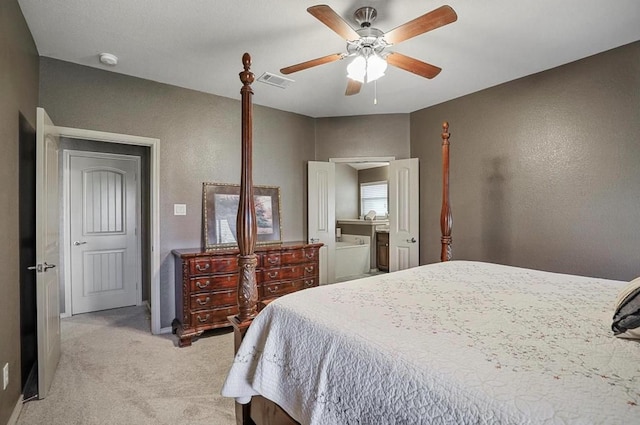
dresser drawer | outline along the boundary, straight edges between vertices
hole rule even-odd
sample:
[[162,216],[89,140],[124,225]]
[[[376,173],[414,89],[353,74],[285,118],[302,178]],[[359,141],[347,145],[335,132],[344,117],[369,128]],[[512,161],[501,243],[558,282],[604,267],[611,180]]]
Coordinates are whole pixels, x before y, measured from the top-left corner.
[[318,274],[318,268],[316,263],[309,263],[303,265],[303,269],[304,271],[303,275],[305,278],[308,277],[316,277]]
[[190,289],[192,293],[211,292],[209,291],[220,289],[233,289],[237,288],[238,278],[238,273],[228,274],[212,276],[205,276],[191,279]]
[[237,256],[230,255],[228,256],[223,256],[200,258],[190,260],[189,265],[191,275],[199,275],[217,273],[237,272],[238,268],[238,260]]
[[304,253],[305,261],[313,262],[317,262],[319,258],[319,252],[318,248],[313,247],[315,248],[304,248]]
[[304,251],[303,249],[295,249],[293,250],[283,250],[281,253],[281,265],[288,265],[302,263],[309,261],[309,260],[305,258]]
[[228,306],[206,310],[199,311],[195,312],[191,312],[190,316],[191,318],[191,325],[195,327],[214,324],[218,322],[223,322],[227,321],[227,317],[238,313],[238,306]]
[[281,256],[280,252],[271,252],[264,254],[262,257],[262,267],[266,268],[277,267],[281,265]]
[[230,291],[206,293],[191,296],[191,303],[190,308],[193,310],[209,309],[213,307],[233,306],[237,304],[237,290],[228,290]]
[[266,283],[284,280],[293,280],[305,277],[312,277],[317,276],[317,266],[313,263],[306,264],[303,264],[291,266],[285,266],[278,268],[267,269],[262,271],[261,276],[258,280],[261,283]]
[[292,281],[281,282],[268,284],[263,284],[260,288],[260,294],[263,299],[267,299],[284,295],[304,289],[316,286],[318,286],[318,282],[316,278],[309,278],[305,279],[299,279]]

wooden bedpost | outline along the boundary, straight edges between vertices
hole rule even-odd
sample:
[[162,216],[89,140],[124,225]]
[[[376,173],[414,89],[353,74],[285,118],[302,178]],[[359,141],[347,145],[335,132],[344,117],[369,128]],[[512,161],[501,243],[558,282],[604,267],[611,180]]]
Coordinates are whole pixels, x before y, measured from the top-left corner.
[[[242,60],[244,69],[239,75],[243,85],[241,89],[242,117],[242,149],[240,195],[237,219],[237,239],[239,251],[238,260],[238,277],[237,292],[238,314],[228,318],[234,329],[234,338],[235,351],[236,353],[248,328],[257,313],[257,306],[258,294],[256,280],[256,274],[257,258],[254,252],[257,238],[257,225],[253,192],[252,169],[252,92],[251,84],[254,80],[254,74],[250,71],[251,59],[249,53],[244,53]],[[236,402],[236,421],[238,425],[246,425],[253,424],[250,418],[251,404],[240,404]]]
[[241,90],[242,112],[242,149],[240,195],[237,219],[237,239],[239,250],[238,262],[239,272],[238,291],[237,296],[239,312],[236,317],[239,322],[250,320],[257,314],[257,303],[258,297],[256,281],[256,272],[257,258],[254,252],[256,243],[257,233],[256,215],[253,192],[252,167],[252,92],[251,84],[254,80],[254,74],[250,72],[251,58],[249,54],[245,53],[242,58],[244,69],[239,75],[243,86]]
[[236,351],[246,331],[257,313],[257,303],[258,297],[256,279],[256,272],[257,258],[254,252],[257,235],[257,229],[252,176],[252,92],[251,84],[254,80],[254,74],[250,71],[251,59],[249,54],[245,53],[242,58],[244,69],[239,75],[243,85],[241,89],[242,117],[241,129],[242,147],[240,196],[237,219],[237,239],[239,251],[238,260],[238,276],[237,293],[238,315],[229,317],[235,331],[235,345]]
[[452,240],[451,236],[452,224],[453,223],[449,196],[449,141],[450,133],[448,132],[449,124],[445,121],[443,124],[443,131],[441,135],[442,139],[442,150],[443,180],[442,205],[440,221],[442,235],[441,240],[442,247],[441,250],[441,261],[443,262],[451,260],[452,256],[452,250],[451,246]]

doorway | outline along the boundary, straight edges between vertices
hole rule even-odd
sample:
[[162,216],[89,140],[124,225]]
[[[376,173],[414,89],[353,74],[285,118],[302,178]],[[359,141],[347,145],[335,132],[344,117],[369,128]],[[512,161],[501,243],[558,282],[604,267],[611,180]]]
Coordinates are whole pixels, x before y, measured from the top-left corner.
[[[149,287],[148,282],[141,279],[142,256],[141,235],[149,232],[141,221],[141,181],[148,181],[148,176],[141,175],[141,161],[148,158],[148,149],[115,145],[110,146],[113,150],[130,151],[140,151],[139,155],[105,153],[92,151],[63,150],[64,223],[71,242],[63,245],[63,256],[69,265],[65,270],[65,312],[76,314],[142,304],[142,290]],[[143,203],[148,207],[148,199]]]
[[[320,284],[335,283],[336,211],[336,163],[347,163],[388,162],[389,166],[388,180],[389,212],[388,226],[389,230],[389,272],[417,266],[419,259],[419,176],[419,167],[418,160],[414,158],[399,160],[379,157],[375,158],[331,158],[328,162],[308,161],[308,237],[310,242],[320,242],[324,245],[320,251]],[[362,219],[353,219],[351,224],[365,225]]]
[[[62,140],[65,140],[65,148],[78,150],[85,149],[78,146],[92,146],[86,149],[101,152],[110,152],[114,145],[144,148],[148,154],[148,161],[142,161],[142,175],[148,175],[147,184],[142,184],[142,200],[148,199],[148,208],[143,207],[142,218],[143,228],[148,228],[148,233],[142,235],[142,256],[143,260],[142,271],[142,279],[149,282],[148,290],[143,287],[143,298],[149,299],[151,314],[151,333],[156,334],[167,333],[171,331],[171,327],[162,328],[160,317],[160,283],[159,279],[160,271],[160,230],[159,223],[160,217],[159,194],[159,168],[160,140],[152,138],[65,127],[55,127]],[[69,244],[68,233],[65,231],[62,243]],[[64,270],[68,267],[66,263],[62,270],[61,280],[64,278]],[[61,298],[67,306],[66,293]],[[67,316],[71,312],[65,312],[62,317]],[[78,144],[69,146],[70,141]],[[64,285],[61,285],[61,291],[64,291]],[[145,190],[149,191],[145,195]]]

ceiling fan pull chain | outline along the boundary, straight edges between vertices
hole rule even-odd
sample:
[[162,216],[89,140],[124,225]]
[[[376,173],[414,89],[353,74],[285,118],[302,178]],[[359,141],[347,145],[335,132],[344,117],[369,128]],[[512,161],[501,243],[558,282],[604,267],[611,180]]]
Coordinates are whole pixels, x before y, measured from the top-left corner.
[[374,105],[377,105],[377,80],[374,80]]

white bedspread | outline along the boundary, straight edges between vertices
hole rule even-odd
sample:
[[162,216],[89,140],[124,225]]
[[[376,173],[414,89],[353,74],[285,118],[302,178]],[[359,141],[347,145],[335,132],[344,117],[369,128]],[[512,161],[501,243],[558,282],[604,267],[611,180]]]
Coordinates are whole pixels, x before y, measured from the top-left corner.
[[549,273],[484,263],[456,261],[425,266],[394,273],[301,291],[274,301],[253,321],[230,371],[221,394],[247,401],[249,396],[260,394],[277,403],[302,424],[640,424],[640,342],[615,338],[610,328],[615,298],[624,282]]

